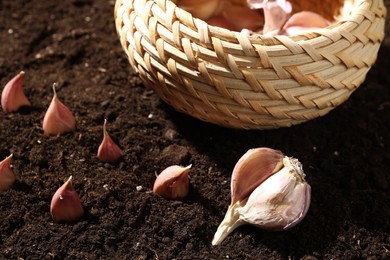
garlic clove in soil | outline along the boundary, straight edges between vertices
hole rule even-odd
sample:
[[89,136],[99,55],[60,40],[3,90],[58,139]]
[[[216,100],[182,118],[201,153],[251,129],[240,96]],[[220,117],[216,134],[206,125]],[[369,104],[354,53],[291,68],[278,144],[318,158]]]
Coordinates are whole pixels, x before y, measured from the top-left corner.
[[2,161],[0,163],[0,191],[5,191],[11,188],[14,183],[16,179],[16,177],[11,168],[10,165],[13,156],[12,154],[6,158]]
[[43,129],[45,135],[58,135],[65,132],[71,132],[75,131],[76,125],[76,120],[74,116],[67,106],[64,105],[58,98],[56,92],[56,83],[54,83],[53,88],[54,96],[48,109],[45,114],[43,122]]
[[247,151],[239,160],[236,164],[233,170],[231,182],[231,192],[232,204],[246,199],[252,191],[273,174],[279,170],[280,170],[283,165],[282,161],[283,157],[283,152],[269,148],[255,148]]
[[18,110],[23,106],[31,106],[31,104],[24,92],[22,86],[25,73],[24,71],[21,71],[8,82],[5,86],[2,92],[1,99],[1,104],[2,108],[5,113],[13,112]]
[[98,151],[97,155],[100,160],[107,162],[117,162],[124,153],[119,147],[111,138],[109,134],[106,129],[107,120],[105,118],[103,126],[103,139],[98,149]]
[[189,191],[189,181],[188,176],[191,166],[184,167],[176,165],[168,167],[159,174],[156,179],[154,185],[153,189],[153,193],[157,194],[163,197],[168,199],[172,199],[183,198],[187,196]]
[[264,229],[278,231],[287,229],[292,227],[299,223],[306,215],[309,208],[311,197],[311,186],[304,180],[305,175],[303,171],[301,163],[296,159],[288,157],[283,157],[283,167],[263,182],[250,194],[246,200],[241,200],[231,204],[228,209],[224,219],[218,228],[213,238],[212,245],[218,245],[235,229],[241,225],[248,224]]
[[72,182],[72,176],[70,176],[68,180],[56,191],[52,198],[50,209],[51,216],[55,222],[73,222],[79,220],[83,216],[84,212],[79,196],[77,192],[73,187]]

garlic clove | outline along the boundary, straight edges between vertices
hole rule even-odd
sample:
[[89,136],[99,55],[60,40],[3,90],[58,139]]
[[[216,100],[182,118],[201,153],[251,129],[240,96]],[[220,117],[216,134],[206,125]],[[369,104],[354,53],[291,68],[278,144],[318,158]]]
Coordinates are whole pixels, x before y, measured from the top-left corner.
[[112,139],[106,129],[107,120],[105,118],[103,128],[103,140],[99,146],[97,155],[100,160],[107,162],[117,162],[124,153],[119,147]]
[[255,31],[263,26],[264,22],[263,16],[256,10],[252,10],[246,7],[234,5],[229,3],[224,6],[224,8],[222,12],[222,16],[229,22],[236,31],[240,31],[243,29],[247,29],[253,31]]
[[280,32],[287,35],[295,35],[316,30],[321,28],[325,28],[331,24],[330,22],[320,15],[316,13],[308,11],[301,11],[291,16],[283,27],[283,30]]
[[16,179],[16,177],[11,168],[10,165],[13,156],[12,154],[6,158],[2,161],[0,163],[0,191],[5,191],[11,188],[14,183]]
[[310,206],[311,194],[311,186],[304,180],[305,175],[299,161],[293,158],[283,157],[283,168],[282,168],[259,185],[249,196],[247,200],[239,201],[230,205],[224,219],[219,226],[212,241],[212,245],[218,245],[235,229],[240,226],[246,224],[250,224],[263,229],[278,231],[287,229],[292,227],[299,223],[306,215]]
[[219,0],[181,0],[178,2],[178,6],[183,9],[191,13],[193,16],[202,20],[206,20],[212,16],[217,10],[219,6],[221,1]]
[[154,182],[153,193],[157,194],[165,198],[170,199],[183,198],[187,196],[189,191],[189,183],[188,176],[191,166],[184,167],[176,165],[168,167],[159,174]]
[[234,30],[234,28],[233,26],[225,17],[221,16],[214,16],[207,20],[208,25],[215,26],[223,28],[230,30]]
[[289,35],[293,33],[299,33],[298,29],[304,32],[306,30],[312,30],[316,28],[322,28],[326,27],[330,25],[330,22],[320,15],[316,13],[308,11],[303,11],[292,15],[287,21],[283,27],[283,30],[288,32],[289,27],[290,28],[294,28],[294,30],[290,30]]
[[73,222],[79,220],[83,216],[84,212],[79,196],[77,192],[73,187],[72,182],[72,176],[70,176],[68,180],[56,191],[52,198],[50,209],[51,216],[55,222]]
[[45,135],[57,135],[66,132],[71,132],[75,131],[76,125],[76,120],[74,116],[67,106],[64,105],[58,98],[56,92],[56,83],[54,83],[53,88],[54,96],[48,109],[45,114],[43,122],[43,129]]
[[2,92],[1,99],[1,105],[4,112],[7,113],[16,111],[23,106],[31,106],[30,102],[27,98],[23,90],[22,86],[25,73],[24,71],[21,71],[13,78],[6,84]]
[[233,170],[231,182],[231,194],[232,200],[231,205],[239,201],[245,200],[252,192],[255,189],[270,176],[279,170],[283,166],[282,161],[283,155],[280,151],[269,148],[257,148],[248,150],[238,161]]

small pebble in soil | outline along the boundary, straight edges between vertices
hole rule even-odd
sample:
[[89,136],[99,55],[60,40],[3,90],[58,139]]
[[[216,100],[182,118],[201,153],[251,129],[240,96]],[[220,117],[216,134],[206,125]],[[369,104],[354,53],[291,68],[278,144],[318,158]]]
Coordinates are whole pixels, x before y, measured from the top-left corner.
[[169,140],[172,141],[176,139],[178,139],[179,135],[178,132],[173,129],[170,128],[165,131],[163,136],[165,136],[163,137]]
[[193,248],[193,244],[191,243],[187,243],[185,248],[187,249],[185,250],[192,250]]
[[165,244],[169,244],[171,241],[172,240],[168,237],[164,237],[162,240],[163,243]]

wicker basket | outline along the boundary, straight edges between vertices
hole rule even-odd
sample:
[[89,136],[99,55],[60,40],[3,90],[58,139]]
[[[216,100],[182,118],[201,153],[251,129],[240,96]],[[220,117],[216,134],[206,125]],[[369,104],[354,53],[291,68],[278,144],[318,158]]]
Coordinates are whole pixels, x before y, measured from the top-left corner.
[[137,70],[144,83],[152,88],[166,102],[178,110],[205,121],[233,128],[258,129],[267,129],[291,126],[324,115],[348,99],[351,94],[364,80],[368,71],[375,61],[384,33],[386,9],[382,0],[299,0],[292,1],[294,11],[305,10],[312,10],[328,18],[337,17],[338,22],[326,28],[295,36],[266,36],[258,34],[247,37],[240,33],[217,27],[211,26],[182,9],[169,0],[117,0],[115,8],[116,28],[122,45],[132,66]]

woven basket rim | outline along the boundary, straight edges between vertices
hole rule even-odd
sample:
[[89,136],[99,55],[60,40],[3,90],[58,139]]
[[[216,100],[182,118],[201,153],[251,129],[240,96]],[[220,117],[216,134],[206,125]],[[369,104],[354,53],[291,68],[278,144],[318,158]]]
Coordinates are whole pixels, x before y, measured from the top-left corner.
[[334,108],[347,100],[350,95],[363,82],[368,71],[375,62],[380,44],[384,37],[384,26],[387,9],[382,0],[344,0],[340,20],[325,28],[292,36],[279,35],[275,36],[254,35],[249,37],[239,32],[209,25],[204,21],[196,18],[170,0],[117,0],[115,6],[116,28],[123,47],[131,63],[139,73],[145,84],[153,88],[161,98],[176,109],[204,121],[235,128],[268,129],[295,125],[325,115]]

